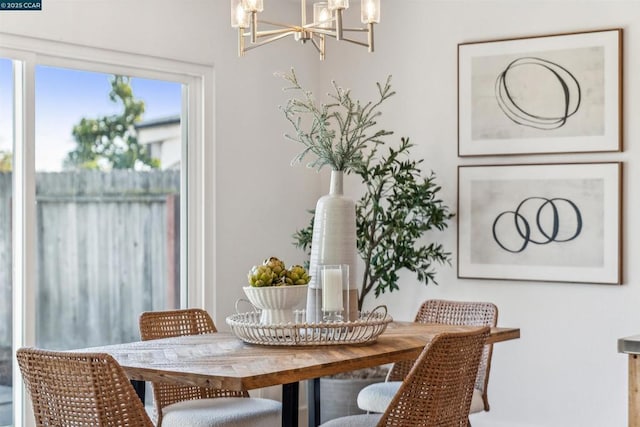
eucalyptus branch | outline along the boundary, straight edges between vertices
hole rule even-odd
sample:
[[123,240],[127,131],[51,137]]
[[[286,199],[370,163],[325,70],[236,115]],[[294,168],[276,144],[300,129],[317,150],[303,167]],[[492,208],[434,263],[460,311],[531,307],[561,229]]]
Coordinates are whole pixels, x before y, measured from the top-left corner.
[[[293,69],[288,73],[280,76],[291,84],[283,90],[296,92],[299,97],[290,99],[285,106],[280,107],[286,118],[295,130],[295,134],[285,134],[285,138],[303,144],[303,150],[292,159],[292,164],[302,163],[310,153],[316,157],[307,163],[308,167],[319,169],[328,164],[332,169],[349,173],[364,162],[366,151],[375,151],[377,145],[382,144],[384,137],[393,133],[382,129],[375,130],[378,124],[375,119],[381,115],[379,108],[384,101],[396,93],[391,90],[390,75],[383,86],[377,82],[378,98],[363,105],[352,98],[351,92],[340,87],[332,81],[333,93],[327,94],[334,102],[327,104],[319,104],[314,98],[312,93],[301,86]],[[306,128],[303,117],[311,121]]]

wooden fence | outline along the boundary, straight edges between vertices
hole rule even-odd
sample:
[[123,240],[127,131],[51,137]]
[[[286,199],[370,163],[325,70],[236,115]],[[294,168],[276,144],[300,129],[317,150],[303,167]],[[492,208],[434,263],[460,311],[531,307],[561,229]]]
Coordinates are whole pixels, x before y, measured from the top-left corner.
[[[179,171],[153,171],[149,172],[119,171],[108,172],[80,171],[79,172],[37,173],[37,269],[36,339],[38,346],[61,349],[130,341],[138,338],[137,318],[142,311],[175,307],[179,294],[179,197]],[[0,174],[0,346],[11,345],[11,215],[11,174]]]

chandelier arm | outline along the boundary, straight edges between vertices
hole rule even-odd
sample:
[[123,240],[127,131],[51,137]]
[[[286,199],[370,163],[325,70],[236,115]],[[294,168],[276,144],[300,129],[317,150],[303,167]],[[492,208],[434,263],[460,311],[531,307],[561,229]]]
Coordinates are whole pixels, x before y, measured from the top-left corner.
[[342,15],[343,10],[342,9],[338,9],[335,13],[336,19],[336,40],[341,40],[343,37],[343,13]]
[[343,28],[343,31],[356,32],[367,32],[369,31],[368,28]]
[[[370,28],[364,29],[350,28],[352,29],[343,29],[347,31],[368,32],[368,42],[363,42],[343,37],[339,41],[344,41],[361,46],[368,48],[370,52],[373,52],[373,25],[370,25]],[[323,35],[331,37],[337,40],[337,36],[336,32],[332,29],[312,28],[307,28],[306,30],[311,33],[315,35]]]
[[[336,20],[333,18],[325,21],[321,24],[313,22],[303,25],[302,28],[306,29],[310,29],[315,28],[319,25],[323,25],[329,22],[332,22]],[[325,28],[323,29],[331,30],[335,30],[335,27],[331,27],[333,28]]]
[[322,55],[323,51],[322,51],[320,46],[317,41],[313,38],[311,40],[312,44],[321,55]]
[[[280,27],[285,28],[293,28],[310,29],[315,27],[320,24],[314,22],[308,23],[304,25],[296,26],[298,25],[286,24],[277,22],[262,20],[258,19],[257,23],[268,25]],[[344,27],[342,31],[354,31],[363,32],[368,31],[367,28],[357,27],[359,28],[348,28]],[[335,22],[335,17],[322,23],[331,22]],[[336,27],[326,28],[329,30],[337,31]]]
[[[306,31],[317,34],[322,34],[330,36],[335,38],[337,33],[335,28],[317,28],[306,26],[305,29]],[[344,28],[343,31],[347,32],[369,32],[369,29],[361,28]]]
[[315,28],[306,28],[306,31],[312,34],[317,35],[326,35],[335,38],[336,34],[336,32],[331,29]]
[[[276,22],[262,20],[258,20],[258,23],[261,24],[269,25],[278,27],[287,28],[298,28],[299,26],[289,24],[285,24]],[[312,25],[314,24],[309,24]]]
[[295,31],[288,31],[288,32],[281,34],[275,36],[268,39],[263,40],[259,42],[246,47],[245,47],[244,51],[248,51],[258,47],[265,45],[284,38],[290,35],[295,33]]
[[315,37],[319,38],[318,39],[317,41],[312,35],[311,39],[312,43],[319,53],[321,62],[325,59],[325,36],[323,35],[317,35],[316,33]]
[[258,26],[257,17],[257,11],[256,13],[255,11],[251,13],[251,17],[250,36],[251,43],[254,44],[257,42],[257,31]]
[[[256,36],[259,38],[269,36],[281,34],[286,33],[291,33],[296,32],[296,29],[292,27],[288,27],[290,28],[284,28],[276,30],[261,30],[256,32]],[[252,33],[245,33],[242,35],[247,36],[248,36]]]
[[[370,44],[368,43],[363,42],[343,37],[339,40],[341,41],[345,41],[354,44],[369,48],[371,48]],[[319,31],[316,29],[309,29],[308,31],[312,33],[316,33],[321,34],[337,39],[336,34],[331,32],[321,30]]]

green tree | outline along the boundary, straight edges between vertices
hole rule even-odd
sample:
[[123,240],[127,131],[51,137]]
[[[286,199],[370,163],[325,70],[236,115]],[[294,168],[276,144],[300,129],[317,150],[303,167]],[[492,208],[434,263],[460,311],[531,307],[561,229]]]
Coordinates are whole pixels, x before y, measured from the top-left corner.
[[135,124],[140,121],[145,109],[144,101],[135,98],[130,84],[130,77],[115,75],[110,78],[111,88],[109,97],[113,102],[121,104],[123,108],[120,114],[104,116],[93,118],[82,118],[79,123],[74,126],[72,134],[76,143],[76,148],[68,153],[64,163],[65,168],[102,169],[132,169],[141,170],[159,167],[159,160],[152,158],[146,148],[139,143]]
[[13,157],[12,153],[13,152],[0,150],[0,172],[11,172],[12,170]]

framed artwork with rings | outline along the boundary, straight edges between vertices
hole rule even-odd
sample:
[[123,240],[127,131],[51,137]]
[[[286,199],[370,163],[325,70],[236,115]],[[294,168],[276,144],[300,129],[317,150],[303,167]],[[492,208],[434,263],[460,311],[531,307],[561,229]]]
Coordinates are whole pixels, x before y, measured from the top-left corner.
[[621,203],[622,162],[607,162],[601,163],[528,164],[458,166],[458,278],[470,278],[614,284],[622,284]]
[[622,28],[586,32],[462,43],[458,45],[458,156],[470,156],[592,152],[622,151]]

